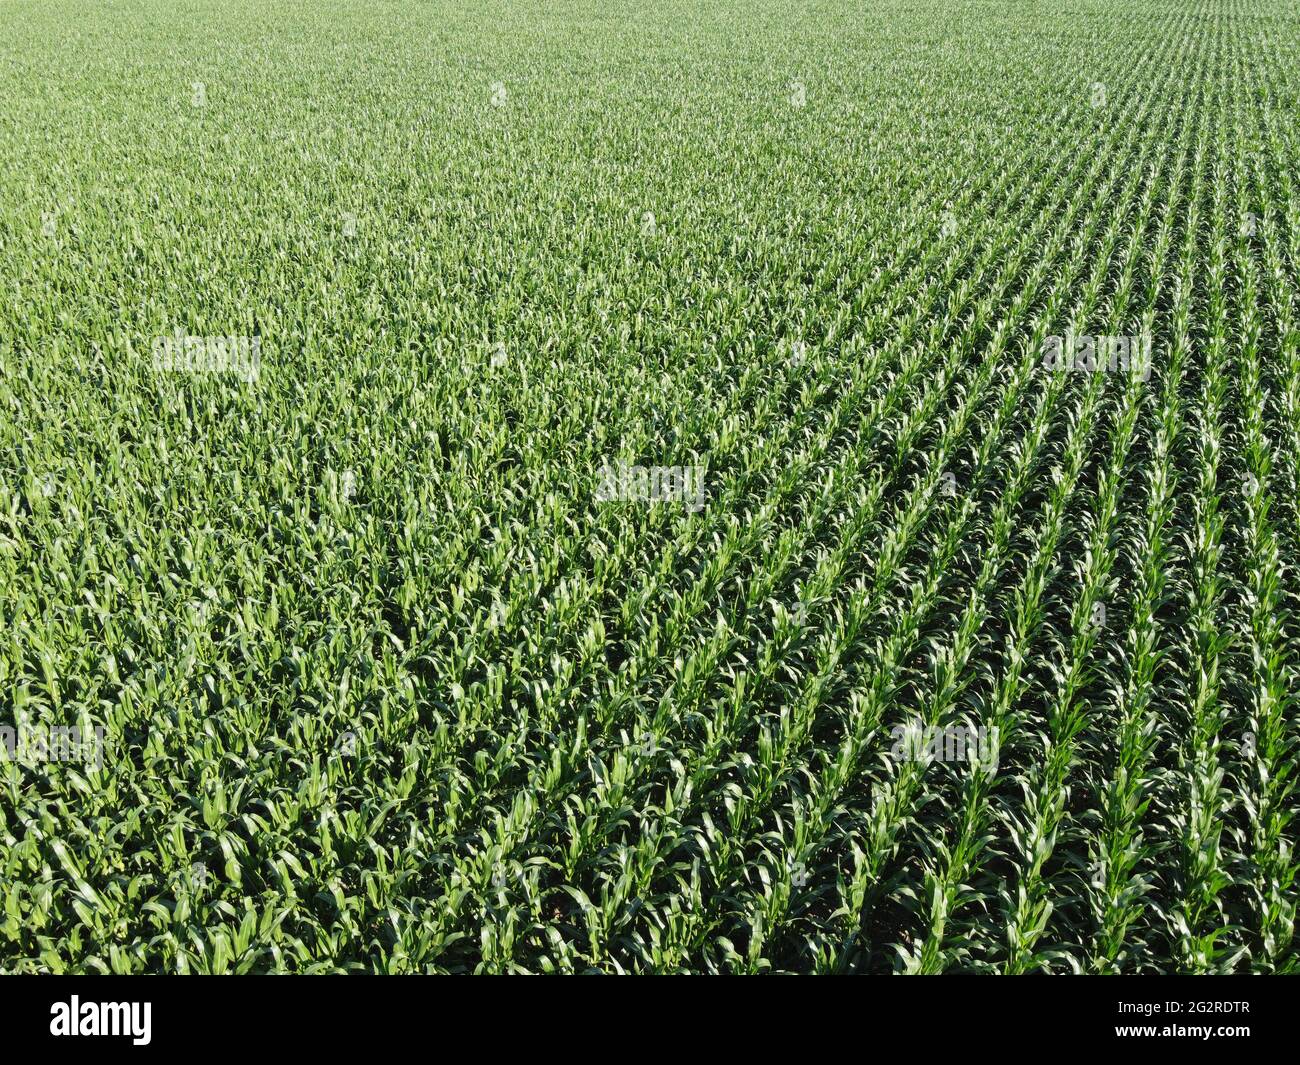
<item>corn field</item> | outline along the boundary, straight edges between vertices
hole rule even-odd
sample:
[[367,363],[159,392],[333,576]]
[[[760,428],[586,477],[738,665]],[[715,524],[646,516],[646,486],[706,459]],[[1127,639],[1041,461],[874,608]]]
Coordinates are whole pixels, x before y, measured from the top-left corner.
[[1297,674],[1300,664],[1300,10],[1282,0],[724,0],[395,1],[6,0],[0,10],[0,966],[13,973],[1297,973]]

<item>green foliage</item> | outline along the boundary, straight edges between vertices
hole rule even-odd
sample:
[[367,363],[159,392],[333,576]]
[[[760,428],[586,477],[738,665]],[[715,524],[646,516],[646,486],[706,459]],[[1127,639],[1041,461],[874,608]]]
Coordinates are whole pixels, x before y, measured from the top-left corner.
[[[0,969],[22,972],[1297,972],[1297,668],[1300,664],[1300,124],[1295,66],[1300,20],[1282,0],[1086,0],[1069,6],[964,0],[488,3],[292,3],[9,0],[0,58],[0,727],[102,729],[102,759],[0,760]],[[1072,336],[1152,338],[1152,373],[1053,371],[1044,346]],[[701,473],[704,503],[597,491],[612,467]],[[995,736],[994,760],[901,753],[908,732]],[[195,364],[173,337],[204,338]]]

